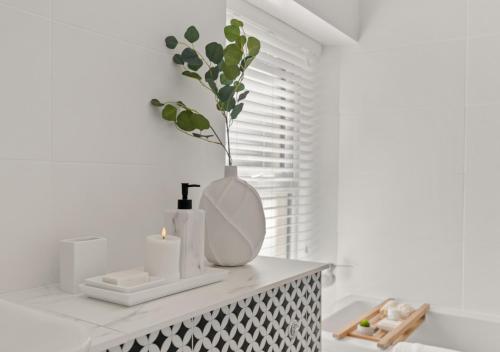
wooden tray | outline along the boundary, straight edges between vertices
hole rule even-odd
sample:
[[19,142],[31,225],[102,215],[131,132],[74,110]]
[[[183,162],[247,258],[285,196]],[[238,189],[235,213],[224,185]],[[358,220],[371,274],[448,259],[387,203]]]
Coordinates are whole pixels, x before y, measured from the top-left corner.
[[401,321],[401,322],[396,328],[391,331],[387,332],[377,328],[372,336],[363,335],[357,332],[356,329],[361,320],[367,320],[370,322],[370,326],[374,326],[379,321],[385,318],[385,314],[380,311],[385,304],[392,299],[387,299],[357,320],[348,325],[343,330],[333,335],[339,340],[349,336],[350,337],[372,341],[377,343],[377,346],[382,349],[386,349],[391,346],[399,342],[404,341],[420,326],[425,319],[426,314],[430,308],[430,304],[424,304],[416,310],[407,318]]

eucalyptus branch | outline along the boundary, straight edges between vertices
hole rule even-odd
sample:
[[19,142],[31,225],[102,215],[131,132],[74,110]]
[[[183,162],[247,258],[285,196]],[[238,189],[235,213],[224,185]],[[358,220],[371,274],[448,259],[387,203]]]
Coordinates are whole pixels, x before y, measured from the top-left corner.
[[[248,37],[243,28],[243,22],[233,18],[224,29],[225,37],[229,43],[224,46],[216,42],[210,42],[205,47],[205,56],[197,50],[194,44],[200,37],[198,30],[193,26],[188,27],[184,35],[185,41],[179,41],[173,36],[169,36],[164,40],[168,49],[175,49],[179,44],[184,48],[180,53],[176,53],[173,57],[174,63],[184,68],[183,75],[197,80],[202,87],[208,90],[213,94],[215,104],[224,120],[226,137],[225,143],[215,130],[208,119],[196,110],[189,107],[180,101],[169,103],[162,103],[156,99],[151,100],[151,104],[162,109],[162,117],[166,120],[174,123],[177,129],[187,135],[211,143],[220,145],[224,150],[228,158],[228,164],[232,165],[230,129],[234,121],[243,109],[243,101],[248,93],[247,89],[243,94],[244,88],[243,82],[245,75],[245,71],[260,51],[260,41],[253,37]],[[208,68],[203,78],[197,71],[203,67]],[[203,134],[205,130],[210,130],[212,134]],[[192,132],[199,129],[200,133]],[[219,79],[222,86],[218,84]]]
[[187,132],[183,130],[177,126],[176,125],[176,129],[185,134],[189,136],[206,142],[220,145],[221,144],[217,141],[212,141],[208,139],[203,137],[199,137],[194,135],[191,133]]
[[[180,128],[178,127],[180,126],[175,125],[176,129],[191,137],[195,138],[211,143],[218,144],[223,148],[225,152],[228,156],[230,163],[232,163],[232,159],[230,153],[230,152],[226,147],[224,143],[214,128],[210,125],[209,129],[211,130],[215,137],[216,137],[217,141],[212,141],[208,139],[207,138],[194,136],[193,134],[185,131]],[[195,113],[199,114],[199,112],[195,109],[191,108],[183,103],[182,103],[184,107],[185,105],[186,110],[189,110]],[[179,102],[171,102],[169,103],[179,105]],[[168,101],[167,103],[164,104],[168,104]]]

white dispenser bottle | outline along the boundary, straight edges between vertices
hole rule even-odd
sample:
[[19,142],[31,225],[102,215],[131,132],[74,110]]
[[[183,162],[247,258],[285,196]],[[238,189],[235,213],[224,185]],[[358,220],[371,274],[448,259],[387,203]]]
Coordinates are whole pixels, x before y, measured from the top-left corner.
[[170,233],[181,239],[180,268],[180,272],[181,278],[186,278],[200,275],[204,272],[205,266],[204,248],[205,232],[205,210],[192,209],[192,200],[188,198],[189,187],[200,187],[200,185],[186,183],[182,183],[182,199],[178,200],[178,210],[167,210],[165,217],[165,226]]

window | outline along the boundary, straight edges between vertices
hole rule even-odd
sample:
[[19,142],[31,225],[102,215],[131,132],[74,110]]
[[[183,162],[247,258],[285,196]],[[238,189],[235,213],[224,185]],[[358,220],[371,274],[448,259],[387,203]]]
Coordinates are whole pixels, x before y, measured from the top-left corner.
[[321,48],[319,44],[270,16],[248,5],[237,2],[231,2],[232,6],[228,13],[228,18],[237,18],[243,21],[246,34],[257,37],[261,42],[261,52],[245,74],[244,84],[250,92],[246,100],[243,111],[235,121],[231,129],[231,146],[234,164],[238,166],[240,176],[256,188],[262,199],[266,216],[267,234],[260,254],[265,255],[292,258],[306,258],[311,244],[314,238],[313,198],[313,156],[315,145],[315,98],[316,64]]

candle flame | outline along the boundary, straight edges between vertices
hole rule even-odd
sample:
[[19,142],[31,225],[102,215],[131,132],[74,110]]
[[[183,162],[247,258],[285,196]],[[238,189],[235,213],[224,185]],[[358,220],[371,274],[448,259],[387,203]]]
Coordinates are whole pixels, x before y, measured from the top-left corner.
[[161,231],[161,235],[163,239],[165,239],[167,235],[167,231],[165,227],[163,227]]

